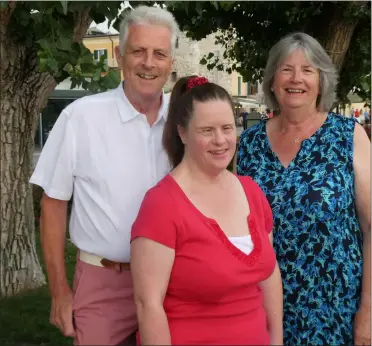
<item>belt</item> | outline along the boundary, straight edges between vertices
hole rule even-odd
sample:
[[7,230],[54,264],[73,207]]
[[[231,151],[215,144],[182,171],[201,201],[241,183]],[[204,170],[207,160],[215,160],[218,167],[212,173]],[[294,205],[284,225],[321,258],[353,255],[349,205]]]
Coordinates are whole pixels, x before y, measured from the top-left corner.
[[101,267],[110,268],[120,270],[125,270],[129,271],[130,269],[130,263],[122,263],[109,260],[94,254],[88,253],[84,251],[80,250],[79,251],[79,259],[84,262],[93,265]]

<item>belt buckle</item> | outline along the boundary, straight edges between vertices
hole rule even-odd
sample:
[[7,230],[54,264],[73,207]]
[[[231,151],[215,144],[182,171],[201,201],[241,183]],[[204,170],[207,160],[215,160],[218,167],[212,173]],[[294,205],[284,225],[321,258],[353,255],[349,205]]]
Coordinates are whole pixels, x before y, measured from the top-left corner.
[[100,262],[104,267],[114,269],[119,272],[121,272],[123,270],[122,265],[122,263],[116,262],[103,258]]

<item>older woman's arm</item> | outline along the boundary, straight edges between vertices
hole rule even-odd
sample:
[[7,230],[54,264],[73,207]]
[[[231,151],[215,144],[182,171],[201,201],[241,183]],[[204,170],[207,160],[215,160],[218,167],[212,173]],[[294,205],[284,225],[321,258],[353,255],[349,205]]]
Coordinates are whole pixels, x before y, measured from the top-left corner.
[[[260,283],[260,286],[263,292],[263,304],[267,317],[268,329],[270,337],[270,345],[283,345],[283,295],[281,275],[277,262],[274,271],[270,277],[265,281]],[[273,243],[273,236],[271,232],[269,235],[271,243]]]
[[371,215],[370,192],[370,142],[363,128],[357,123],[354,132],[354,162],[355,184],[355,192],[356,206],[360,227],[363,233],[363,276],[361,302],[360,308],[355,318],[354,332],[355,336],[354,345],[364,345],[371,344],[371,333],[370,329],[371,323]]
[[131,244],[131,271],[133,280],[134,298],[137,310],[137,315],[139,326],[141,345],[171,345],[171,339],[167,317],[163,307],[163,302],[167,289],[175,255],[175,250],[149,239],[142,237],[136,237]]

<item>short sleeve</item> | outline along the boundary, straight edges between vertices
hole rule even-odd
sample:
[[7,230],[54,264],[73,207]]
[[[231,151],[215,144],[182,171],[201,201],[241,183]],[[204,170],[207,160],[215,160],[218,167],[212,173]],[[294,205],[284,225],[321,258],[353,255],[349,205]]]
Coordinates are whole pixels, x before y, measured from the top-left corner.
[[61,200],[70,200],[73,192],[73,170],[75,158],[75,142],[73,130],[69,121],[68,114],[63,111],[57,120],[47,139],[39,158],[35,169],[30,179],[30,183],[41,186],[49,197]]
[[137,217],[132,227],[131,237],[131,241],[138,237],[144,237],[153,240],[170,248],[175,249],[176,245],[177,233],[176,213],[174,201],[170,193],[161,186],[158,185],[147,192],[142,203]]

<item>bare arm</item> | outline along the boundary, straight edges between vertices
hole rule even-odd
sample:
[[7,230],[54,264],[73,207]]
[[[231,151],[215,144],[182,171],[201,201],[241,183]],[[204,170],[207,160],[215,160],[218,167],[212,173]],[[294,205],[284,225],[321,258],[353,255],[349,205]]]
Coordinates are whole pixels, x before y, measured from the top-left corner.
[[73,336],[72,319],[72,293],[67,280],[65,264],[65,257],[64,253],[65,249],[67,209],[68,201],[59,200],[49,197],[44,193],[42,198],[41,207],[41,225],[40,229],[42,246],[48,277],[50,292],[52,297],[51,322],[60,329],[67,336]]
[[[363,128],[358,124],[356,124],[354,134],[354,162],[353,160],[355,179],[355,199],[360,228],[363,233],[363,276],[362,287],[361,306],[356,318],[355,325],[356,331],[355,344],[370,344],[371,340],[370,330],[371,316],[370,308],[371,306],[371,214],[370,191],[370,142]],[[369,336],[365,334],[369,331]]]
[[[260,286],[263,292],[263,304],[267,317],[268,329],[270,337],[270,345],[283,345],[283,296],[282,283],[281,276],[278,264],[276,263],[275,269],[270,277],[265,281],[260,283]],[[273,237],[271,232],[269,236],[272,244],[273,241]]]
[[134,298],[136,304],[140,335],[141,341],[141,345],[171,345],[171,339],[167,317],[163,307],[163,302],[167,289],[175,255],[175,250],[149,239],[142,237],[136,237],[131,244],[131,271],[133,280]]

